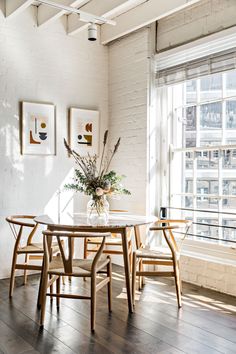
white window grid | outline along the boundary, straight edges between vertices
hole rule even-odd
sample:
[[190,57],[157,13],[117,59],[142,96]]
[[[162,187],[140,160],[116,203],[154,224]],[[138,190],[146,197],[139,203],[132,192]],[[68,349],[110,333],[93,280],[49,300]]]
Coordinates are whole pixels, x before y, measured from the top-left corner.
[[[230,170],[232,176],[226,177],[223,174],[223,158],[226,151],[230,151],[232,160],[235,160],[236,165],[236,144],[226,144],[227,132],[230,131],[232,135],[236,136],[236,129],[226,129],[226,102],[229,100],[236,100],[236,95],[226,95],[226,73],[222,73],[222,96],[216,99],[200,100],[200,78],[196,79],[197,87],[196,103],[186,104],[186,90],[183,90],[182,95],[182,106],[175,108],[175,113],[180,110],[185,111],[187,107],[191,107],[196,106],[196,131],[188,131],[188,133],[194,132],[196,135],[196,147],[184,147],[176,148],[171,145],[170,150],[170,176],[172,175],[171,170],[171,163],[175,157],[175,155],[188,152],[192,155],[192,162],[193,166],[192,171],[192,177],[193,189],[191,193],[183,192],[184,188],[185,179],[184,179],[181,193],[172,192],[172,184],[170,180],[169,201],[169,205],[174,207],[172,201],[175,196],[186,197],[192,198],[193,203],[191,208],[192,212],[193,228],[192,233],[197,236],[196,224],[199,217],[198,211],[204,211],[197,208],[197,198],[210,198],[218,201],[218,208],[214,210],[211,210],[213,217],[218,219],[218,224],[223,226],[223,220],[227,214],[232,215],[231,213],[227,213],[223,207],[223,200],[228,198],[236,199],[236,195],[232,194],[223,194],[222,188],[224,179],[236,178],[236,173],[234,177],[231,172],[236,170],[234,169]],[[218,102],[222,103],[222,127],[213,131],[221,131],[221,144],[212,146],[200,146],[200,135],[202,132],[212,134],[212,129],[200,129],[200,105]],[[217,160],[217,168],[211,170],[215,172],[213,179],[218,181],[218,193],[206,193],[208,194],[197,193],[197,186],[198,174],[197,161],[200,156],[203,158],[207,158],[206,154],[212,154],[213,159]],[[219,239],[222,239],[223,229],[219,226]],[[184,170],[185,162],[185,157],[182,162],[182,167]],[[176,123],[171,126],[176,128]],[[172,138],[174,135],[172,131]],[[207,213],[210,210],[206,210]]]

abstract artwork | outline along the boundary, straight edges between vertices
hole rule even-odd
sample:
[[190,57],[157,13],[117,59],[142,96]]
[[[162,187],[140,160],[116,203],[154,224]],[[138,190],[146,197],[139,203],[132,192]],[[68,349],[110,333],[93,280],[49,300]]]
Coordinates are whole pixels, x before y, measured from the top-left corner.
[[40,103],[22,102],[21,129],[21,154],[42,155],[55,155],[55,108],[54,104]]
[[86,156],[88,152],[91,155],[98,155],[99,129],[99,112],[94,110],[90,110],[74,108],[70,108],[69,113],[69,139],[70,147],[76,151],[82,156]]

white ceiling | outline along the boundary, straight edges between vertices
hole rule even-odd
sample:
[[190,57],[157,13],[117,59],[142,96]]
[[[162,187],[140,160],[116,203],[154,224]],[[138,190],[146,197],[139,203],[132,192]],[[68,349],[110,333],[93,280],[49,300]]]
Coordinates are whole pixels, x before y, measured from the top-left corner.
[[[105,44],[124,35],[149,24],[174,12],[178,11],[201,0],[53,0],[55,3],[76,8],[93,15],[115,20],[116,25],[102,24],[101,29],[101,42]],[[5,0],[5,12],[6,20],[10,20],[19,15],[30,6],[37,6],[37,23],[38,27],[46,26],[50,29],[50,25],[61,17],[66,15],[67,23],[67,34],[73,35],[87,28],[88,24],[79,20],[78,15],[66,12],[67,11],[51,7],[44,4],[40,4],[40,0]]]

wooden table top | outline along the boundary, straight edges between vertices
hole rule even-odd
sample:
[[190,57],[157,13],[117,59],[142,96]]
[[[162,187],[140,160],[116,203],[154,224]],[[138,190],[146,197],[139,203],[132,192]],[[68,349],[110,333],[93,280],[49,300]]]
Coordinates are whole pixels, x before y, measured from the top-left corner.
[[157,218],[152,216],[146,217],[148,216],[132,215],[124,213],[110,213],[108,222],[104,225],[91,225],[88,220],[86,214],[82,213],[75,213],[73,214],[67,214],[60,217],[60,218],[47,215],[38,216],[34,219],[36,223],[42,224],[53,227],[54,226],[68,226],[77,227],[83,229],[91,229],[95,228],[108,229],[116,229],[136,226],[147,225],[153,223]]

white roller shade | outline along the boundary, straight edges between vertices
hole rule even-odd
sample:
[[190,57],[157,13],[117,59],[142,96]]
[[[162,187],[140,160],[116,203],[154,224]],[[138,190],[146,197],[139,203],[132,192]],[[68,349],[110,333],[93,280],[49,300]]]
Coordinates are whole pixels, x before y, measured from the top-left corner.
[[224,52],[217,55],[208,56],[208,57],[185,63],[184,64],[161,70],[156,72],[156,82],[158,86],[170,85],[184,81],[193,79],[198,77],[207,75],[219,72],[236,69],[236,49],[231,52]]
[[[155,58],[155,67],[156,83],[158,86],[169,85],[199,77],[219,72],[236,69],[236,29],[223,31],[223,33],[206,37],[193,43],[182,46],[156,55]],[[215,37],[220,36],[220,39]]]

